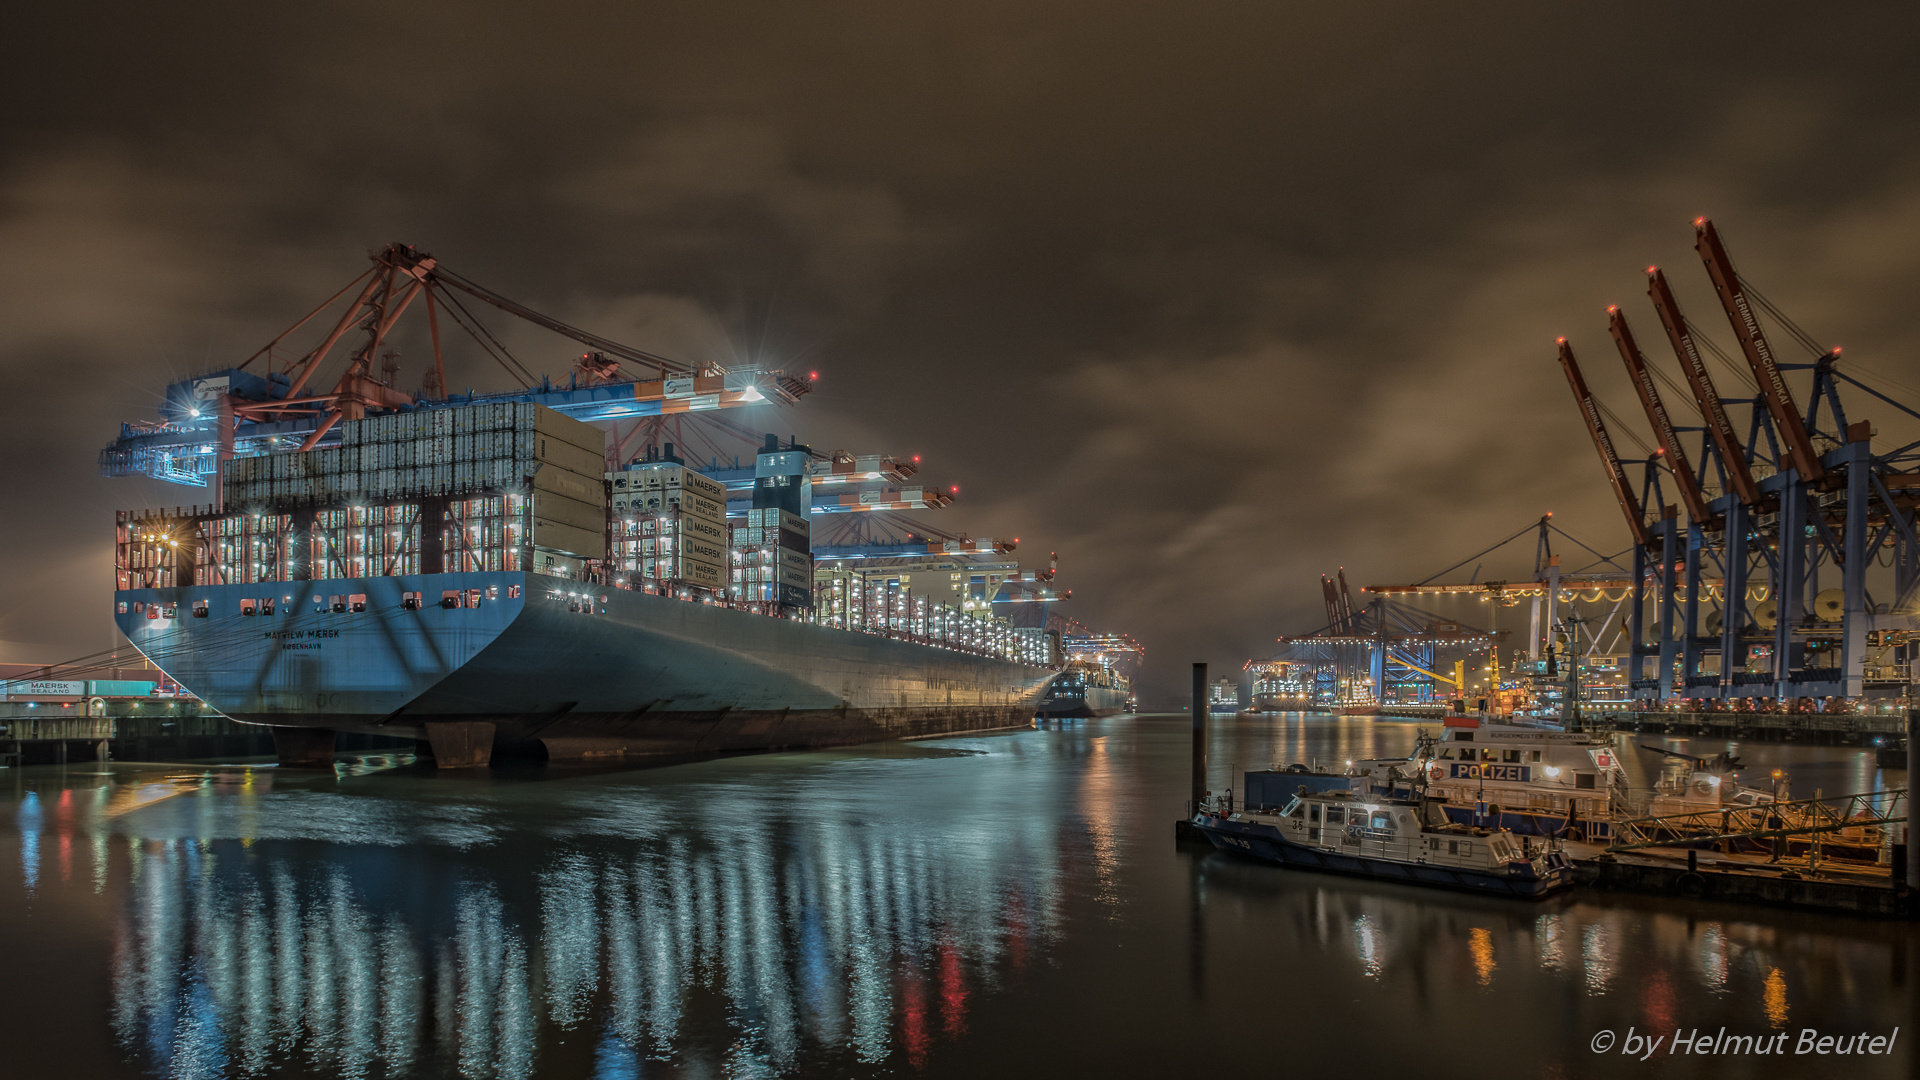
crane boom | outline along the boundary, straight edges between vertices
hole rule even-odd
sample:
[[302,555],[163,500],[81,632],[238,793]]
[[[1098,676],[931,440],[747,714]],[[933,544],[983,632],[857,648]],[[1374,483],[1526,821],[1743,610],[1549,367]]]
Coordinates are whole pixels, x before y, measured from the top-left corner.
[[1742,446],[1689,331],[1683,315],[1661,270],[1657,267],[1648,267],[1648,293],[1657,310],[1675,353],[1680,362],[1710,437],[1722,460],[1728,484],[1743,504],[1756,507],[1761,498]]
[[1787,444],[1790,460],[1804,482],[1813,483],[1823,479],[1825,471],[1770,346],[1747,299],[1738,276],[1712,222],[1704,217],[1696,219],[1697,249],[1709,273],[1778,432]]
[[1602,420],[1597,402],[1586,386],[1570,345],[1565,338],[1558,338],[1559,360],[1589,429],[1590,435],[1607,471],[1619,505],[1628,522],[1630,532],[1638,545],[1651,546],[1653,539],[1648,529],[1640,506],[1633,492],[1618,455]]
[[1617,306],[1608,306],[1609,328],[1645,411],[1659,439],[1668,463],[1675,475],[1684,502],[1692,521],[1705,527],[1713,518],[1698,479],[1694,473],[1677,432],[1654,384],[1652,375],[1633,337],[1624,315]]

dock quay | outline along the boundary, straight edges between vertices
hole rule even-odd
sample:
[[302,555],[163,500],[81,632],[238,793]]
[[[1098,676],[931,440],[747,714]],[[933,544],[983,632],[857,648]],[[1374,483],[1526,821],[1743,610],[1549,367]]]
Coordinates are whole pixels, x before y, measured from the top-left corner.
[[1698,851],[1646,849],[1625,853],[1610,853],[1590,845],[1568,845],[1575,853],[1576,881],[1584,888],[1671,897],[1687,901],[1742,903],[1883,918],[1914,918],[1917,912],[1913,893],[1896,877],[1905,867],[1840,867],[1830,863],[1810,875],[1802,867],[1734,854],[1711,854],[1703,859]]
[[1715,736],[1758,741],[1867,746],[1904,740],[1908,722],[1907,710],[1890,713],[1843,713],[1649,710],[1588,715],[1589,725],[1601,730],[1616,730],[1644,734]]
[[[105,715],[72,715],[70,711],[28,707],[26,702],[0,702],[0,766],[74,763],[105,760],[134,761],[177,761],[272,756],[276,752],[270,728],[230,720],[192,699],[105,702],[98,710]],[[336,751],[414,749],[414,740],[344,733],[336,740]]]

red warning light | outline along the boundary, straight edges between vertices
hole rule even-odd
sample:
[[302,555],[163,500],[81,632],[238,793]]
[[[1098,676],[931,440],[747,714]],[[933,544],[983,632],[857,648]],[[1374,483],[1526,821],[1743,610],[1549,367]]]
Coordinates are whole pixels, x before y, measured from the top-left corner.
[[1703,216],[1695,218],[1693,224],[1698,228],[1706,224],[1707,220],[1708,219]]
[[1617,305],[1609,305],[1606,310],[1611,315],[1617,313],[1619,309]]
[[818,379],[818,375],[817,371],[809,372],[809,379],[810,381]]
[[1841,347],[1835,346],[1831,351],[1833,356],[1838,357],[1840,356],[1842,351]]
[[912,460],[914,463],[918,463],[922,460],[920,455],[913,455]]
[[951,487],[951,492],[957,494],[959,490],[958,486],[956,485]]
[[1556,344],[1564,345],[1567,340],[1564,336],[1556,338]]
[[1646,268],[1646,273],[1650,275],[1658,274],[1659,269],[1656,265],[1651,265]]

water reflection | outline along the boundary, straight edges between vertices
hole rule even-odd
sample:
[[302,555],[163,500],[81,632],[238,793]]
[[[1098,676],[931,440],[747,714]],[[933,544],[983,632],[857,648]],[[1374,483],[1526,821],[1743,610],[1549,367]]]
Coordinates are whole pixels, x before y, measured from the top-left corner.
[[[1749,1034],[1818,1025],[1888,1030],[1910,1004],[1908,939],[1880,924],[1615,896],[1515,903],[1307,874],[1172,847],[1168,827],[1186,796],[1186,724],[1121,721],[909,749],[741,759],[657,771],[460,780],[364,765],[327,777],[242,768],[15,773],[0,903],[26,914],[0,923],[0,948],[13,955],[55,914],[87,928],[60,957],[93,983],[63,1007],[74,1046],[113,1041],[118,1058],[91,1071],[191,1077],[286,1075],[461,1078],[1178,1072],[1186,1059],[1152,1060],[1144,1047],[1187,1045],[1157,1028],[1162,1018],[1257,1007],[1282,1018],[1298,1071],[1384,1068],[1464,1025],[1510,1019],[1512,1037],[1476,1050],[1492,1073],[1590,1075],[1580,1050],[1595,1030],[1723,1025]],[[1416,726],[1355,717],[1320,726],[1252,721],[1216,730],[1214,782],[1235,766],[1399,752]],[[1272,1039],[1258,1027],[1206,1044],[1219,1071],[1252,1074],[1271,1064]],[[25,980],[0,990],[0,1014],[18,1015],[36,991]]]
[[116,920],[112,985],[114,1033],[137,1055],[171,1076],[257,1075],[293,1065],[344,1077],[408,1076],[430,1055],[461,1077],[525,1077],[535,1071],[545,1022],[561,1037],[583,1027],[596,1039],[593,1067],[600,1076],[641,1076],[646,1058],[671,1059],[685,1050],[687,1015],[718,997],[730,1035],[712,1065],[732,1075],[791,1072],[806,1046],[843,1051],[862,1063],[880,1063],[897,1049],[921,1062],[935,1041],[965,1034],[969,1005],[986,968],[1020,963],[1053,921],[1054,866],[1025,859],[968,858],[952,844],[871,827],[857,812],[778,822],[770,807],[748,798],[739,808],[764,826],[711,836],[691,808],[651,799],[646,806],[650,839],[634,846],[591,845],[545,854],[524,904],[502,897],[512,886],[459,867],[359,850],[313,861],[242,839],[127,839],[125,867],[134,885]]

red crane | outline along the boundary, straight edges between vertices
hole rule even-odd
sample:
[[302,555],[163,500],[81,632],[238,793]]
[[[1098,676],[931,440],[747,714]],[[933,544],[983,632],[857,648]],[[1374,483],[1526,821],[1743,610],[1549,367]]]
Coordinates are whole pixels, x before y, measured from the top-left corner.
[[1746,297],[1739,278],[1712,222],[1703,217],[1695,220],[1698,251],[1705,264],[1761,392],[1777,431],[1787,445],[1790,459],[1803,482],[1811,484],[1823,479],[1825,472],[1769,344]]
[[1617,499],[1635,542],[1649,548],[1654,542],[1645,522],[1644,515],[1601,417],[1598,404],[1586,385],[1569,343],[1564,337],[1557,339],[1559,359],[1590,432],[1593,441],[1607,471]]
[[1683,501],[1693,522],[1704,527],[1713,519],[1706,497],[1693,471],[1677,432],[1653,382],[1653,377],[1618,306],[1608,306],[1609,327],[1645,411],[1658,437],[1669,467],[1673,470]]
[[1661,270],[1657,267],[1648,267],[1649,293],[1668,335],[1672,347],[1685,373],[1700,413],[1707,425],[1709,435],[1723,463],[1728,484],[1744,505],[1757,506],[1762,499],[1750,469],[1742,446],[1689,331],[1684,317]]

